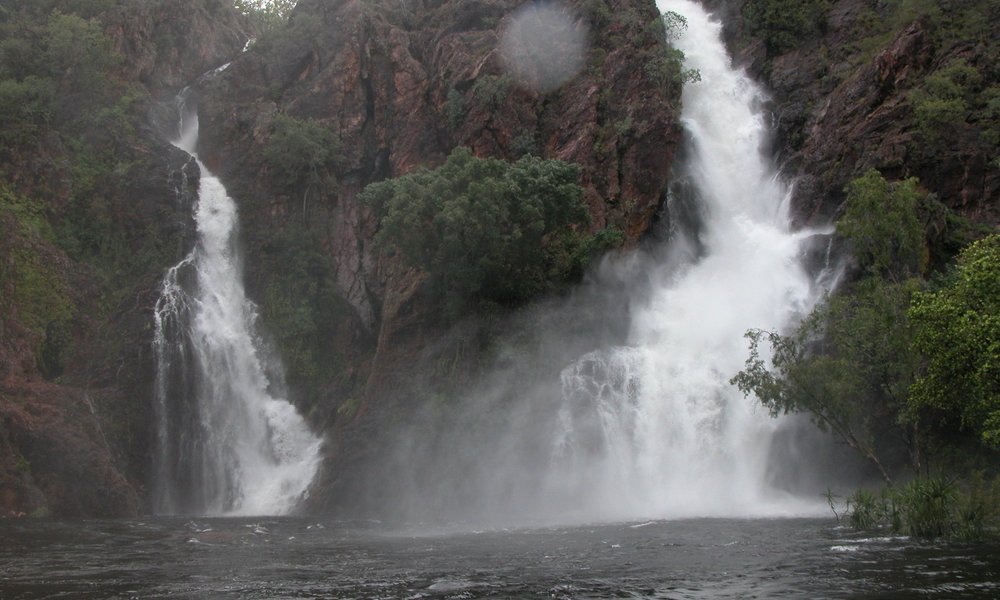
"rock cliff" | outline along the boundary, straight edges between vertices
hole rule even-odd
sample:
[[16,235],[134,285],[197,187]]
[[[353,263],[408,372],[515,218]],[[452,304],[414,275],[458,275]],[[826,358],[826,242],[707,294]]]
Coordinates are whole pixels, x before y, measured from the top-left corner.
[[[917,177],[924,188],[964,218],[994,227],[1000,224],[1000,165],[995,162],[999,114],[985,107],[996,93],[998,78],[996,60],[1000,47],[988,24],[1000,17],[998,4],[971,0],[929,3],[918,8],[866,0],[838,0],[827,4],[815,29],[801,35],[793,46],[769,50],[761,31],[754,31],[746,19],[748,3],[744,0],[706,0],[726,19],[728,39],[735,55],[773,91],[773,116],[778,129],[775,150],[790,173],[797,175],[796,204],[801,223],[831,220],[843,202],[845,185],[870,167],[880,170],[888,179]],[[942,87],[953,85],[959,90],[947,92],[949,100],[962,100],[947,110],[931,111]]]

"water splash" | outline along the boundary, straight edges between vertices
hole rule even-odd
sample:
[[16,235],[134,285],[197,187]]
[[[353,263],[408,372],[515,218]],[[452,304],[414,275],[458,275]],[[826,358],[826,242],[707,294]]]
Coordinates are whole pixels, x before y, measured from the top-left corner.
[[767,476],[768,457],[777,422],[727,382],[743,366],[747,351],[743,333],[753,326],[785,331],[814,306],[824,289],[803,267],[805,241],[818,232],[792,230],[788,212],[792,190],[761,150],[769,133],[762,106],[767,96],[744,72],[733,68],[720,37],[721,26],[697,3],[687,0],[658,0],[659,10],[679,12],[688,20],[688,28],[674,43],[686,54],[686,67],[699,70],[702,81],[685,85],[682,120],[688,135],[688,158],[678,171],[696,196],[701,222],[697,234],[674,233],[669,254],[688,254],[697,247],[697,259],[681,267],[666,263],[649,273],[653,292],[635,308],[626,346],[593,351],[566,368],[561,375],[562,399],[553,451],[554,473],[574,490],[586,490],[592,512],[607,516],[709,516],[786,514],[802,509],[798,502],[771,489]]
[[191,513],[211,515],[268,515],[288,513],[303,499],[319,467],[322,440],[312,433],[293,405],[277,394],[269,375],[256,329],[257,309],[245,294],[236,234],[238,222],[236,205],[221,183],[197,157],[198,115],[186,105],[187,91],[178,96],[179,134],[173,145],[187,152],[200,171],[198,198],[195,210],[198,240],[193,251],[165,274],[155,312],[157,446],[155,509],[161,513]]

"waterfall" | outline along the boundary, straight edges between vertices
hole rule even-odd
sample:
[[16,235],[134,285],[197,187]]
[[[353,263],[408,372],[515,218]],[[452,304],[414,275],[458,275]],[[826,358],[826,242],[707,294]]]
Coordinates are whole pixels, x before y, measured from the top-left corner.
[[200,172],[194,218],[197,226],[197,242],[189,254],[165,274],[154,316],[155,325],[157,450],[154,487],[154,509],[161,514],[248,515],[273,515],[289,513],[305,495],[319,465],[322,440],[312,433],[293,405],[279,395],[256,328],[257,308],[245,295],[237,236],[237,207],[219,179],[197,158],[198,114],[187,106],[187,91],[178,96],[179,136],[172,144],[188,153]]
[[[742,367],[748,352],[744,332],[751,327],[786,331],[813,307],[825,287],[803,267],[806,240],[818,232],[792,230],[789,215],[791,189],[762,150],[768,135],[764,93],[743,71],[733,68],[721,38],[721,27],[697,1],[658,0],[659,10],[676,12],[687,18],[687,28],[674,43],[686,56],[686,67],[699,70],[702,80],[684,85],[682,121],[687,134],[686,157],[675,172],[695,198],[700,224],[696,232],[672,232],[667,255],[676,258],[647,272],[653,291],[635,302],[627,343],[621,347],[595,350],[565,368],[561,375],[562,396],[553,451],[554,471],[568,489],[589,495],[594,509],[607,516],[720,516],[786,514],[797,509],[794,500],[771,489],[767,474],[769,450],[778,422],[727,382]],[[676,257],[691,257],[678,267]]]

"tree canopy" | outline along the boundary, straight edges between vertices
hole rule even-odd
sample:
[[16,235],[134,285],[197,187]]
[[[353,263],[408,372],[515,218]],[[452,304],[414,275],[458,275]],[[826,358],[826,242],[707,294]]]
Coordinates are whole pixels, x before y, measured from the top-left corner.
[[926,359],[926,368],[911,389],[911,402],[916,407],[932,407],[956,415],[964,426],[978,433],[984,443],[996,447],[1000,446],[1000,235],[995,234],[970,245],[960,253],[954,271],[942,287],[934,291],[917,294],[908,314],[915,328],[914,346]]
[[386,247],[400,253],[407,262],[430,273],[432,286],[444,296],[454,310],[470,300],[484,300],[507,306],[519,304],[578,273],[593,247],[594,238],[584,232],[590,217],[582,201],[578,166],[528,155],[515,163],[474,157],[468,149],[458,147],[438,169],[424,170],[367,186],[362,197],[382,222],[376,239]]

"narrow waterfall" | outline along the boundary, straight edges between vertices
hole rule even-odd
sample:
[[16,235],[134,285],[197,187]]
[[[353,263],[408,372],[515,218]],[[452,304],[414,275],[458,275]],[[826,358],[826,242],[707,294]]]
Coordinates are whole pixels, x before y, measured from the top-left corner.
[[561,375],[562,400],[553,455],[562,485],[592,496],[593,509],[606,516],[720,516],[783,514],[796,510],[794,501],[773,491],[767,483],[767,462],[776,422],[752,399],[747,399],[727,381],[742,368],[748,350],[743,332],[754,327],[787,330],[813,306],[823,289],[803,268],[804,240],[817,232],[792,230],[788,213],[791,189],[762,151],[768,134],[764,92],[741,71],[733,68],[721,38],[721,27],[698,2],[687,0],[658,0],[659,10],[676,12],[687,18],[687,27],[674,44],[686,54],[686,66],[700,71],[701,81],[685,85],[682,119],[688,137],[685,161],[676,171],[698,207],[700,224],[697,232],[672,232],[668,254],[673,259],[647,273],[654,287],[650,295],[636,301],[626,346],[593,351],[566,368]]
[[177,99],[180,116],[179,138],[172,143],[189,154],[200,172],[198,196],[194,210],[198,236],[194,249],[165,275],[155,313],[157,451],[153,509],[162,514],[241,515],[276,515],[291,512],[306,493],[319,465],[322,440],[312,432],[294,406],[279,396],[256,329],[257,309],[245,295],[237,238],[237,209],[220,180],[197,158],[198,114],[186,105],[186,91]]

